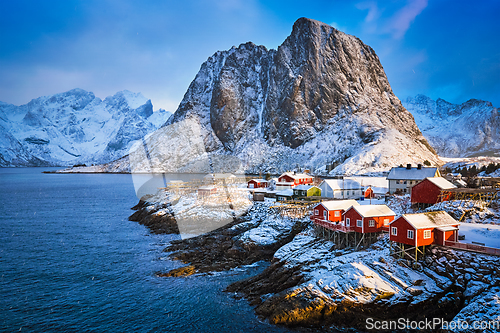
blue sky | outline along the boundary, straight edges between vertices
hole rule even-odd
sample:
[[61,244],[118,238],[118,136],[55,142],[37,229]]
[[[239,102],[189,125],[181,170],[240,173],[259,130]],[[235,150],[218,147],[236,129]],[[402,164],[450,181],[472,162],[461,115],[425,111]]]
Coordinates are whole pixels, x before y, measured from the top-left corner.
[[155,109],[163,108],[174,112],[188,86],[205,60],[218,50],[225,50],[249,41],[276,49],[289,34],[296,19],[306,17],[328,23],[345,32],[357,36],[376,51],[386,72],[395,94],[401,99],[420,93],[458,103],[474,98],[488,100],[500,108],[500,1],[456,1],[448,0],[364,1],[267,1],[245,0],[197,1],[63,0],[59,1],[45,0],[0,0],[0,101],[20,105],[37,97],[79,88],[94,92],[99,97],[103,98],[125,89],[141,93],[152,100]]

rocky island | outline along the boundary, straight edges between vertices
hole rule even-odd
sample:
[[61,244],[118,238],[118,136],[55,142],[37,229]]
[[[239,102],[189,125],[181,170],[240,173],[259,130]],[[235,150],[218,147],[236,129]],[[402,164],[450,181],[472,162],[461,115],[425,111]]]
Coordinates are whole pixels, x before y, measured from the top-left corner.
[[[188,275],[230,270],[237,267],[263,261],[270,263],[260,274],[234,283],[227,287],[227,291],[246,299],[254,306],[256,314],[275,324],[305,327],[316,327],[332,331],[351,328],[364,330],[373,325],[393,322],[402,325],[398,320],[421,323],[438,319],[442,328],[447,323],[466,322],[471,326],[462,330],[456,327],[452,331],[470,332],[474,321],[489,321],[494,322],[499,320],[500,264],[498,257],[435,246],[428,249],[425,258],[419,262],[390,255],[388,235],[383,233],[376,242],[367,247],[358,249],[335,249],[334,243],[318,235],[308,217],[296,218],[284,217],[274,207],[272,202],[252,204],[248,211],[225,226],[196,237],[173,241],[165,250],[172,259],[182,261],[186,266],[167,272],[157,272],[158,277],[181,278]],[[142,202],[130,219],[150,227],[153,232],[175,233],[174,205],[149,202]]]

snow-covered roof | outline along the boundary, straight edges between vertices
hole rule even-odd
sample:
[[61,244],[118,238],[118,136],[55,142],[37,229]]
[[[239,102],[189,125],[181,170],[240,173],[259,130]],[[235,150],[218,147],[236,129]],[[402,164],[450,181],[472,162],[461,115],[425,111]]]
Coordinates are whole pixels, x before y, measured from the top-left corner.
[[316,186],[306,185],[299,185],[295,187],[294,186],[294,190],[306,190],[306,191],[313,187],[314,187],[318,188]]
[[248,182],[252,181],[259,182],[269,182],[267,180],[263,179],[252,179]]
[[366,217],[388,216],[396,215],[388,206],[384,205],[362,205],[358,206],[353,206],[352,208],[356,210],[361,216]]
[[420,169],[413,167],[410,170],[405,167],[393,167],[389,173],[387,177],[388,180],[422,180],[429,177],[434,177],[439,169],[435,167],[423,167]]
[[281,190],[283,191],[276,192],[276,196],[293,196],[293,189],[287,189],[285,190]]
[[428,180],[437,186],[442,189],[447,189],[456,188],[456,186],[444,178],[442,177],[427,177],[426,179]]
[[[457,221],[446,212],[444,211],[436,211],[434,212],[429,212],[414,214],[403,214],[402,217],[416,229],[429,228],[449,226],[456,225],[460,222]],[[394,221],[390,223],[391,225]]]
[[388,186],[388,181],[386,177],[371,177],[353,176],[349,176],[351,177],[346,177],[343,179],[347,179],[355,181],[364,187],[372,187],[372,189],[377,188],[383,188],[388,189],[389,185]]
[[458,229],[458,227],[450,226],[445,226],[443,227],[438,227],[437,229],[444,232],[449,231],[459,230]]
[[334,200],[324,201],[319,204],[323,205],[327,210],[331,211],[336,210],[346,210],[351,207],[354,206],[359,206],[359,203],[355,200],[350,199],[352,200]]
[[465,187],[467,187],[467,183],[464,181],[460,179],[457,179],[453,181],[460,186]]
[[324,183],[328,185],[333,190],[340,190],[344,189],[348,190],[353,189],[361,189],[361,186],[362,187],[360,183],[354,180],[350,179],[325,179],[320,186]]
[[307,174],[303,173],[297,173],[289,172],[285,172],[279,177],[282,177],[286,175],[294,179],[312,178],[314,178],[313,177]]
[[216,189],[216,187],[214,186],[204,186],[197,188],[200,190],[209,190]]
[[320,186],[321,187],[324,183],[328,186],[333,190],[343,190],[341,189],[350,190],[354,190],[365,189],[370,186],[375,193],[386,193],[388,190],[388,182],[387,178],[383,177],[344,177],[344,179],[325,179]]

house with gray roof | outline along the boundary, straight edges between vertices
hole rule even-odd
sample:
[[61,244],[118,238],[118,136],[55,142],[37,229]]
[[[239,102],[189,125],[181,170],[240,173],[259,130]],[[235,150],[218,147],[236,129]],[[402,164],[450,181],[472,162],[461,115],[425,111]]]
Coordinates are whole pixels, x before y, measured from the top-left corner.
[[421,163],[414,167],[408,163],[406,167],[394,167],[391,169],[387,178],[389,185],[389,193],[393,194],[394,193],[399,190],[402,194],[407,194],[411,193],[411,188],[415,185],[419,183],[423,180],[429,177],[441,177],[438,167],[422,167]]

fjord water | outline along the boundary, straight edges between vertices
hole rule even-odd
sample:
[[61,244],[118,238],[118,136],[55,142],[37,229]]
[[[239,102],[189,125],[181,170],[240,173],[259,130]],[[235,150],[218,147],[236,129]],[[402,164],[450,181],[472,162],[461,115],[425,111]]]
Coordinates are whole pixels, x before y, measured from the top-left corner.
[[238,300],[222,290],[230,283],[258,272],[262,267],[251,267],[213,275],[192,276],[187,278],[157,278],[154,273],[180,267],[181,263],[167,259],[163,249],[169,241],[178,237],[170,235],[153,235],[144,227],[127,219],[132,212],[129,208],[137,203],[131,176],[123,174],[42,174],[43,168],[3,168],[0,172],[0,331],[61,332],[70,331],[89,332],[151,332],[164,331],[187,332],[253,332],[268,331],[281,332],[285,329],[261,322],[255,316],[253,310],[245,300]]

